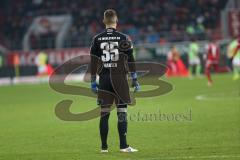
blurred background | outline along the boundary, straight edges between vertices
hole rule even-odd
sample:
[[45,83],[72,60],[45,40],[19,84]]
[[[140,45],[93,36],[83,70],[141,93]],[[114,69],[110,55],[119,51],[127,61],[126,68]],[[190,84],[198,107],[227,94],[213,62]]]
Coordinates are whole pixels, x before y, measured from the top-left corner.
[[[89,0],[80,1],[72,0],[53,0],[49,1],[45,0],[0,0],[0,84],[10,84],[14,82],[14,78],[19,78],[27,76],[40,76],[50,74],[54,68],[69,59],[79,55],[89,54],[89,47],[93,36],[104,29],[102,22],[103,13],[105,9],[112,8],[117,11],[119,18],[118,30],[130,35],[135,45],[135,56],[137,60],[142,61],[148,60],[160,62],[166,64],[169,59],[173,47],[188,69],[190,47],[193,40],[198,46],[198,55],[201,61],[202,68],[204,68],[204,54],[206,54],[206,45],[211,41],[215,41],[221,50],[220,65],[231,67],[231,62],[228,55],[228,46],[232,40],[236,39],[240,32],[240,2],[236,0],[142,0],[131,1],[125,0],[99,0],[101,1]],[[185,76],[190,75],[186,72]],[[203,73],[204,69],[200,71]]]

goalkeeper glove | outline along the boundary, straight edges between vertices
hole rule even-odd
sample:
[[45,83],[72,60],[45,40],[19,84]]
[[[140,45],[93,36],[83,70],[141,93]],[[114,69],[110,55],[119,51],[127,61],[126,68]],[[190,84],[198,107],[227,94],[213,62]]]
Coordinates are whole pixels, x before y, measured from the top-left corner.
[[132,81],[132,87],[134,87],[134,92],[138,92],[140,90],[140,86],[137,80],[137,74],[138,73],[135,72],[131,73]]
[[95,93],[97,93],[98,89],[98,86],[96,82],[96,76],[93,76],[91,79],[91,90]]

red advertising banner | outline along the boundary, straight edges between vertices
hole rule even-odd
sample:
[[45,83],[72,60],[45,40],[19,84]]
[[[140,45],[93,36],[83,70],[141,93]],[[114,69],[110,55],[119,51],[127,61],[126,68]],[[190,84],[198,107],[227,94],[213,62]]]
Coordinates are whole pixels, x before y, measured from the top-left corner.
[[89,49],[87,48],[70,48],[72,49],[67,49],[55,50],[51,49],[45,50],[36,50],[27,52],[21,51],[12,51],[8,54],[7,55],[7,65],[12,65],[16,62],[15,61],[17,55],[19,62],[18,60],[19,65],[35,65],[36,63],[36,58],[39,53],[42,52],[46,53],[48,56],[48,60],[49,64],[56,65],[62,64],[63,63],[72,58],[83,55],[89,55]]
[[229,11],[228,16],[228,24],[229,32],[230,36],[236,36],[240,35],[240,10],[231,10],[233,11]]

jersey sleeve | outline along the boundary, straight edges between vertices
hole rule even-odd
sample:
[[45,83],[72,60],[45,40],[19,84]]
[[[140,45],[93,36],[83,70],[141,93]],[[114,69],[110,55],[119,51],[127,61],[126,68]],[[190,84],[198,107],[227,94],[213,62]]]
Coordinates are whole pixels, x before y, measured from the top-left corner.
[[97,46],[96,42],[95,37],[94,37],[91,44],[90,50],[90,54],[93,55],[97,56]]
[[135,57],[134,59],[133,50],[133,44],[130,37],[128,36],[127,35],[126,40],[130,42],[130,48],[125,52],[127,52],[129,67],[129,71],[132,72],[136,72]]
[[97,68],[98,64],[97,66],[98,62],[97,50],[97,46],[95,38],[93,38],[90,49],[90,57],[91,61],[90,59],[91,74],[91,78],[92,80],[96,79]]

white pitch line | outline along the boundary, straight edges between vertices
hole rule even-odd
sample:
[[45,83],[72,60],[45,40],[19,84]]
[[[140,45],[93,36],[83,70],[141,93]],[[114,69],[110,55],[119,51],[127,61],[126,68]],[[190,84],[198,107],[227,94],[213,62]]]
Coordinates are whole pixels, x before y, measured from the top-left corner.
[[184,156],[180,157],[182,156],[176,157],[164,157],[154,158],[150,158],[150,160],[162,160],[160,159],[165,160],[171,160],[186,159],[217,159],[215,158],[221,159],[236,158],[240,158],[240,155],[211,155],[207,156]]
[[[194,98],[197,100],[236,100],[240,99],[239,93],[237,92],[231,92],[233,93],[225,94],[217,94],[219,93],[211,94],[204,94],[198,95]],[[231,97],[229,97],[229,95],[234,95]],[[214,97],[211,97],[212,96]]]

